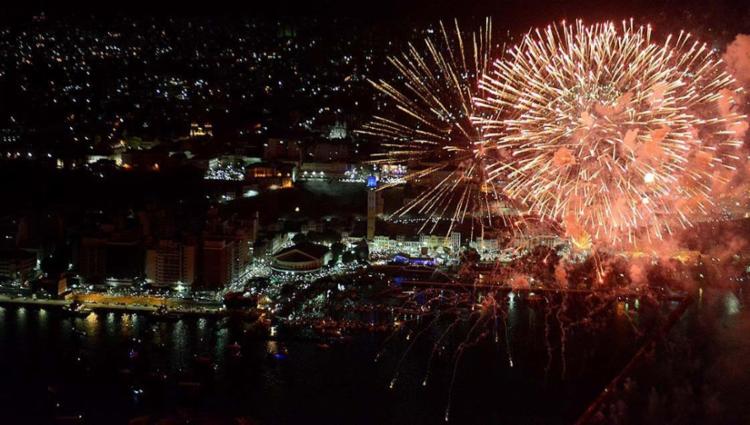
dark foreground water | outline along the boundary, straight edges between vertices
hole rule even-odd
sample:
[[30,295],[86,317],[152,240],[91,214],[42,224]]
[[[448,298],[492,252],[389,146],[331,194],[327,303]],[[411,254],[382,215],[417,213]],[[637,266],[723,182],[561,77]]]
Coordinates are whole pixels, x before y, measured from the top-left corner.
[[648,358],[648,362],[640,367],[627,383],[605,407],[606,418],[601,422],[611,424],[656,424],[745,425],[750,424],[750,330],[750,292],[741,287],[730,290],[706,290],[700,293],[693,305]]
[[[189,318],[164,323],[139,314],[95,313],[85,317],[70,317],[57,310],[8,306],[0,307],[0,424],[52,423],[118,424],[123,423],[244,423],[273,424],[442,424],[450,396],[450,422],[460,424],[515,423],[544,424],[571,423],[639,348],[640,332],[651,328],[673,305],[655,311],[615,302],[593,325],[567,331],[563,347],[558,322],[544,308],[517,300],[509,310],[507,334],[500,321],[497,342],[490,331],[456,359],[456,348],[470,329],[459,329],[429,363],[433,345],[442,333],[440,326],[426,328],[411,349],[405,333],[390,340],[379,362],[373,360],[383,347],[385,335],[367,334],[328,344],[298,339],[266,340],[251,325],[240,320]],[[732,298],[717,297],[712,305],[704,300],[699,311],[693,309],[675,327],[682,338],[676,343],[689,345],[693,331],[708,339],[714,329],[703,322],[715,322],[730,329],[746,314],[741,296]],[[631,401],[634,410],[645,410],[647,401]],[[730,339],[732,344],[746,344],[747,337]],[[723,344],[725,336],[706,344]],[[429,368],[428,386],[421,385]]]

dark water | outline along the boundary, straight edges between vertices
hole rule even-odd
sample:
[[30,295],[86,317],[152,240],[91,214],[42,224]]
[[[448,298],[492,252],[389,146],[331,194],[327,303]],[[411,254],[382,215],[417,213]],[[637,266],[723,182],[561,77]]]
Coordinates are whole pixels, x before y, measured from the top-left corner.
[[604,423],[619,424],[697,424],[746,425],[750,423],[750,311],[747,307],[750,302],[750,293],[743,287],[735,287],[730,290],[708,289],[700,293],[695,302],[664,340],[660,343],[648,362],[638,369],[631,381],[631,390],[622,390],[605,409],[607,417]]
[[[516,300],[508,315],[508,330],[500,322],[497,342],[490,331],[458,356],[457,348],[471,328],[462,324],[452,337],[446,338],[446,348],[428,361],[434,343],[445,328],[414,325],[414,330],[425,329],[414,345],[402,335],[391,339],[377,364],[374,359],[383,346],[385,335],[365,334],[325,346],[313,341],[290,339],[275,341],[259,337],[252,324],[232,319],[187,318],[165,323],[140,314],[94,313],[86,317],[70,317],[57,310],[10,306],[0,307],[0,366],[3,378],[0,393],[1,424],[54,423],[62,417],[81,417],[80,424],[120,424],[135,418],[192,420],[196,423],[233,423],[234,418],[245,418],[257,424],[443,424],[450,395],[450,422],[460,424],[517,423],[555,424],[572,422],[640,346],[636,329],[647,330],[672,307],[666,306],[660,312],[614,303],[595,325],[567,331],[564,348],[556,320],[541,307]],[[429,366],[429,385],[421,386]],[[392,390],[388,388],[394,377],[398,377]]]

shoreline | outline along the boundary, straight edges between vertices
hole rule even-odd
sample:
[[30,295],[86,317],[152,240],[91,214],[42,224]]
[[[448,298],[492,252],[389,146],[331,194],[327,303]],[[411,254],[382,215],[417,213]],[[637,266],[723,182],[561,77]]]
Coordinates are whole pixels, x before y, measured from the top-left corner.
[[[160,313],[161,305],[124,304],[120,303],[82,300],[74,297],[67,299],[52,299],[21,297],[13,297],[5,295],[0,295],[0,305],[27,306],[42,308],[55,308],[67,313],[74,315],[88,311],[94,312],[99,311],[108,311],[142,313],[151,315],[155,317],[175,318],[190,317],[223,317],[237,314],[250,316],[255,313],[253,309],[243,310],[229,310],[223,307],[215,307],[203,306],[199,307],[183,306],[176,308],[168,308],[164,313]],[[66,311],[77,301],[83,309],[81,312]]]

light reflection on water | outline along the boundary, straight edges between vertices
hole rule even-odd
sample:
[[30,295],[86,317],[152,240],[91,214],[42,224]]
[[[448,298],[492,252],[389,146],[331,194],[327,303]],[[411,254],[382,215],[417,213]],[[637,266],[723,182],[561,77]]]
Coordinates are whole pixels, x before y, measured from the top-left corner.
[[208,335],[207,318],[200,318],[197,320],[196,333],[197,339],[200,343],[204,343]]
[[15,330],[19,333],[23,333],[25,331],[27,323],[26,318],[27,320],[27,309],[23,306],[16,309],[16,313],[17,321],[16,319],[17,330]]
[[97,313],[91,311],[85,318],[84,322],[85,330],[89,336],[90,339],[95,339],[98,335],[98,321],[99,317]]
[[184,320],[178,320],[172,327],[170,335],[171,345],[169,343],[171,364],[175,367],[179,369],[187,367],[190,353],[189,340]]
[[[222,359],[226,352],[228,343],[229,335],[229,331],[226,327],[221,327],[215,331],[215,336],[216,340],[214,345],[213,356],[216,359]],[[210,340],[209,343],[210,346]]]
[[120,315],[121,322],[121,326],[119,327],[119,331],[127,338],[132,337],[132,333],[133,321],[136,316],[128,313],[124,313]]
[[[51,309],[44,314],[33,309],[11,307],[0,311],[0,344],[9,343],[6,327],[15,321],[14,343],[29,344],[36,351],[42,346],[53,348],[40,354],[41,361],[51,364],[51,377],[34,374],[33,370],[23,370],[29,379],[28,392],[29,399],[44,397],[50,382],[74,382],[79,386],[66,387],[75,400],[67,403],[76,406],[96,406],[102,412],[118,410],[128,412],[153,406],[149,401],[155,391],[167,394],[161,402],[172,404],[180,402],[178,382],[201,380],[196,359],[204,357],[211,374],[209,402],[237,410],[257,412],[267,420],[274,415],[291,415],[295,410],[322,416],[323,399],[341,399],[340,408],[352,410],[340,418],[342,423],[360,422],[364,402],[384,407],[376,423],[394,422],[388,419],[404,418],[417,423],[431,423],[434,413],[440,415],[445,397],[445,383],[437,376],[428,400],[417,406],[414,414],[406,414],[408,395],[419,390],[427,360],[415,354],[407,359],[404,368],[404,385],[391,392],[386,389],[393,365],[399,358],[397,349],[381,366],[373,367],[373,357],[382,345],[376,336],[363,338],[354,343],[332,343],[327,349],[305,341],[277,341],[248,336],[246,324],[228,319],[202,318],[185,318],[174,321],[158,321],[148,315],[119,312],[100,312],[81,317],[70,317]],[[511,298],[507,316],[507,327],[500,324],[497,348],[491,350],[491,360],[507,366],[511,360],[503,351],[508,347],[516,364],[512,367],[522,375],[532,366],[542,373],[548,358],[529,357],[529,351],[544,349],[545,308],[528,308],[523,300]],[[448,355],[436,360],[435,374],[449,371]],[[70,365],[72,378],[53,368],[55,364]],[[133,388],[145,389],[145,395],[135,402],[130,394]],[[150,388],[154,373],[165,376],[165,381]],[[404,401],[386,406],[386,402],[392,394]],[[2,358],[21,355],[5,348]],[[408,375],[412,373],[418,382],[410,388]],[[298,423],[293,416],[275,423]],[[462,399],[458,396],[456,412],[460,415]],[[28,326],[38,327],[38,331],[25,334]],[[478,361],[466,361],[469,372]],[[290,406],[290,400],[305,407]],[[120,393],[129,394],[123,399],[118,399]],[[79,362],[70,361],[79,356],[83,359]]]

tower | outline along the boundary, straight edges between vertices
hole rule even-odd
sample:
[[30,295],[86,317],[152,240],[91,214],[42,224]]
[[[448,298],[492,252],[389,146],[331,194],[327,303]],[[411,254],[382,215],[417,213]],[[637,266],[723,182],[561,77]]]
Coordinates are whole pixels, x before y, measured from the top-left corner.
[[367,240],[372,241],[375,235],[375,228],[378,211],[378,201],[377,180],[375,176],[369,176],[367,179]]

